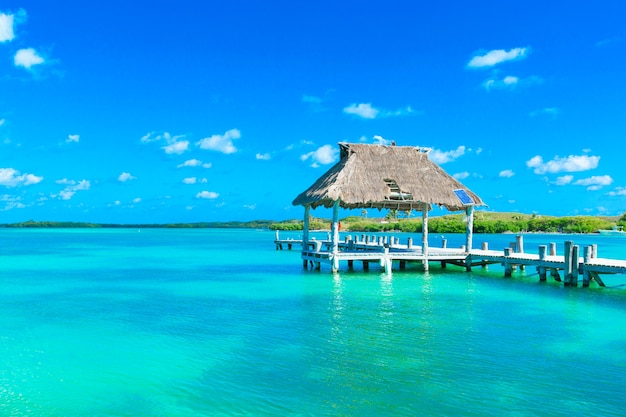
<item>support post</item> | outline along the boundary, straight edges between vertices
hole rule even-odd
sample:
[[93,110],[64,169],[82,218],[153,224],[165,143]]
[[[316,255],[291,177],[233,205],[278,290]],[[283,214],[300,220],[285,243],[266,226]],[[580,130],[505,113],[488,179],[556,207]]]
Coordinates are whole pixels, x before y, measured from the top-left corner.
[[429,264],[428,257],[429,253],[428,242],[428,216],[429,206],[425,204],[422,209],[422,252],[424,257],[423,264],[424,270],[427,271],[429,270]]
[[573,272],[573,259],[572,261],[573,253],[573,241],[565,241],[564,248],[565,246],[564,253],[564,286],[570,286],[571,284]]
[[332,272],[337,272],[339,269],[339,261],[338,257],[339,247],[339,212],[340,204],[339,200],[334,201],[333,210],[332,229],[331,234],[331,257],[332,267],[331,265]]
[[580,273],[579,266],[579,258],[580,246],[575,244],[572,248],[572,259],[571,257],[572,265],[572,274],[570,282],[570,286],[576,287],[578,283],[579,273]]
[[[487,251],[489,246],[488,243],[489,242],[484,241],[486,242],[482,242],[481,248],[483,251]],[[482,268],[485,269],[488,267],[488,264],[485,262],[482,263]]]
[[339,200],[335,200],[333,207],[333,218],[332,222],[331,241],[332,253],[335,254],[338,252],[339,242],[339,226],[338,228],[339,220],[339,214],[340,204]]
[[474,205],[469,205],[466,209],[467,220],[466,233],[466,243],[465,247],[467,252],[471,252],[472,248],[473,229],[474,211]]
[[[309,250],[309,238],[310,216],[310,205],[305,205],[304,208],[303,232],[302,250],[301,254]],[[307,260],[303,260],[303,266],[306,270],[307,266]]]
[[552,256],[556,256],[556,243],[552,242],[549,245],[549,255]]
[[[546,267],[542,265],[541,265],[537,268],[540,278],[541,283],[546,281]],[[539,248],[539,259],[540,261],[544,261],[546,256],[547,250],[547,246],[545,245],[540,245]]]
[[303,234],[303,237],[302,248],[308,250],[309,235],[310,221],[310,205],[306,205],[304,208]]
[[383,251],[383,255],[380,260],[380,264],[382,271],[383,269],[385,273],[390,273],[392,268],[391,261],[389,257],[389,247],[386,243]]
[[585,246],[584,250],[583,273],[583,287],[588,287],[590,283],[591,278],[591,274],[590,273],[587,269],[587,265],[590,260],[593,256],[593,246],[589,245]]
[[422,213],[422,248],[424,256],[427,257],[428,253],[428,207],[424,206]]
[[[511,277],[512,275],[512,265],[510,261],[506,260],[505,259],[504,266],[504,273],[505,277]],[[509,257],[511,253],[511,248],[504,248],[504,254],[505,258]]]
[[[524,235],[516,235],[516,252],[522,254],[524,253],[523,236]],[[519,267],[521,271],[525,270],[525,265],[521,264],[520,263]]]

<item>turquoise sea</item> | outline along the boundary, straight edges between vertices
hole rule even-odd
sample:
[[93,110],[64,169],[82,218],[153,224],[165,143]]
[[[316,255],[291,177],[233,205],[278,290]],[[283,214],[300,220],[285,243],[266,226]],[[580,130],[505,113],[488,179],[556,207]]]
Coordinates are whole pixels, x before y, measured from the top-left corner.
[[[474,269],[471,273],[450,265],[445,270],[433,263],[427,274],[415,265],[389,275],[373,270],[316,271],[303,269],[298,250],[275,250],[272,231],[201,229],[80,229],[0,229],[0,416],[14,416],[538,416],[625,416],[626,408],[626,275],[604,276],[608,287],[566,288],[552,280],[541,284],[536,271],[528,269],[505,279],[500,265]],[[599,256],[626,259],[626,239],[595,236],[525,235],[526,252],[536,252],[538,245],[555,241],[560,250],[565,239],[580,244],[598,243]],[[474,246],[488,240],[491,249],[502,249],[515,239],[513,235],[475,235]],[[449,235],[448,246],[463,245],[462,235]],[[431,235],[431,246],[439,246],[442,237]]]

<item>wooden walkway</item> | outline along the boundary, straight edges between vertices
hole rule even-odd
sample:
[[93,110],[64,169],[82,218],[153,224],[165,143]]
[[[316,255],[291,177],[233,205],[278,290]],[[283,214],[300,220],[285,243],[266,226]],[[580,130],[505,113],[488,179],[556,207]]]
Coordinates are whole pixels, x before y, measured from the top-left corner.
[[306,248],[302,248],[302,240],[294,239],[280,239],[278,232],[275,241],[276,250],[291,249],[295,246],[300,246],[304,267],[320,269],[322,263],[329,264],[333,271],[339,270],[339,264],[346,262],[351,270],[355,261],[362,262],[364,270],[369,270],[371,263],[377,264],[384,272],[391,273],[395,263],[403,270],[408,262],[419,263],[427,270],[430,262],[439,262],[444,269],[448,264],[464,267],[467,271],[471,271],[472,267],[499,264],[504,266],[504,276],[511,276],[514,270],[524,270],[527,266],[536,268],[541,281],[545,281],[548,275],[567,286],[577,286],[581,275],[583,287],[588,287],[592,280],[601,286],[605,286],[600,274],[626,274],[626,260],[620,260],[596,257],[597,245],[589,245],[584,248],[584,256],[580,255],[580,247],[566,240],[564,255],[556,255],[556,244],[540,245],[537,254],[525,253],[523,249],[523,237],[518,235],[515,242],[502,251],[488,249],[488,245],[484,243],[481,249],[447,248],[445,239],[441,248],[428,247],[425,252],[423,247],[413,245],[410,237],[406,244],[401,244],[396,236],[375,236],[347,237],[337,244],[337,251],[333,252],[330,239],[320,240],[310,239]]

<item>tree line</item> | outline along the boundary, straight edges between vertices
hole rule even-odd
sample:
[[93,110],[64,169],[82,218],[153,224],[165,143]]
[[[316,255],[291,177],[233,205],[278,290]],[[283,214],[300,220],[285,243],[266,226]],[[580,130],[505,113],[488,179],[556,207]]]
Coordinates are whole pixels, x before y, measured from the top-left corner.
[[[563,217],[520,214],[516,213],[499,213],[477,211],[474,217],[473,232],[492,234],[509,232],[514,233],[528,232],[563,233],[593,233],[603,229],[610,229],[614,226],[626,226],[626,212],[619,217],[593,216],[567,216]],[[15,228],[208,228],[246,228],[295,231],[303,229],[303,220],[272,221],[268,220],[213,222],[146,224],[111,224],[79,222],[36,221],[30,220],[24,222],[0,225],[0,227]],[[410,233],[422,233],[422,218],[398,218],[397,213],[390,212],[383,218],[368,218],[364,215],[347,217],[340,220],[343,231],[368,232],[379,232],[394,231]],[[429,233],[466,233],[466,219],[463,214],[450,214],[437,217],[430,217],[428,221]],[[330,230],[331,219],[311,217],[309,223],[309,230]]]
[[[588,216],[568,216],[564,217],[529,215],[510,213],[477,213],[474,218],[473,227],[474,233],[496,234],[501,233],[541,232],[546,233],[592,233],[605,229],[610,229],[614,226],[626,226],[626,212],[619,218]],[[394,231],[410,233],[421,233],[423,228],[422,220],[406,218],[402,219],[395,218],[371,219],[353,216],[345,218],[340,220],[343,231],[370,232],[379,232]],[[462,213],[428,218],[428,230],[432,233],[465,233],[467,225],[467,220]],[[303,221],[292,221],[273,223],[270,228],[274,230],[303,230]],[[329,220],[312,219],[310,223],[310,230],[325,230],[330,228]]]

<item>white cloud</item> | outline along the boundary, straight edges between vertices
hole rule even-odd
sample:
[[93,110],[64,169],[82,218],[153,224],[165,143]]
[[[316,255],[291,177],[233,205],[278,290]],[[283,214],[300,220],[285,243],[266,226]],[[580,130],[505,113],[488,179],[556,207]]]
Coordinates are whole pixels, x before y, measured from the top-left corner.
[[513,177],[515,174],[513,170],[507,169],[508,170],[504,170],[499,173],[499,177],[508,178]]
[[82,180],[78,182],[71,180],[64,179],[56,182],[62,184],[68,184],[63,190],[58,193],[58,198],[62,200],[69,200],[74,196],[77,191],[85,190],[89,190],[91,185],[89,180]]
[[626,187],[616,187],[615,190],[608,192],[607,194],[611,196],[621,196],[626,195]]
[[207,169],[212,167],[212,163],[204,163],[200,160],[196,159],[190,159],[192,160],[188,160],[183,163],[178,165],[177,168],[188,167],[198,167],[207,168]]
[[211,150],[217,151],[225,154],[229,154],[237,152],[237,150],[232,141],[241,137],[241,132],[237,129],[231,129],[223,135],[212,135],[211,137],[205,138],[197,142],[196,141],[196,145],[202,149]]
[[577,185],[586,186],[588,190],[597,190],[605,186],[609,185],[614,181],[611,177],[607,175],[601,176],[593,176],[588,178],[577,180],[572,184]]
[[12,168],[0,168],[0,185],[7,187],[25,186],[30,185],[36,184],[42,181],[43,177],[38,176],[31,174],[24,174],[20,175],[20,172]]
[[352,104],[348,106],[343,109],[344,113],[353,114],[363,118],[374,119],[379,114],[379,110],[372,107],[370,103],[362,103],[358,104]]
[[351,114],[364,118],[369,119],[373,119],[379,117],[393,117],[409,115],[416,112],[409,106],[395,110],[383,110],[372,107],[370,103],[363,103],[357,104],[355,103],[348,106],[343,109],[344,113]]
[[388,110],[383,112],[381,116],[388,117],[407,116],[411,114],[415,113],[411,106],[406,106],[408,107],[398,109],[396,110]]
[[14,27],[14,15],[10,14],[0,13],[0,43],[5,42],[12,41],[15,37],[14,30],[13,25]]
[[127,172],[122,172],[118,177],[118,181],[123,182],[136,179],[137,178],[131,175],[131,174]]
[[547,107],[542,109],[531,112],[530,115],[532,117],[543,115],[554,117],[557,117],[560,113],[560,109],[559,109],[555,107]]
[[300,156],[302,161],[310,159],[314,162],[310,165],[317,168],[320,164],[325,165],[330,164],[334,162],[338,159],[338,155],[339,151],[334,147],[330,145],[324,145],[316,150]]
[[26,48],[18,50],[14,57],[14,65],[23,67],[29,69],[33,66],[41,64],[45,62],[44,58],[39,55],[33,48]]
[[134,198],[132,201],[132,203],[140,203],[142,200],[142,198],[141,198],[137,197],[139,198]]
[[71,142],[75,142],[78,143],[80,139],[80,135],[76,134],[72,134],[68,135],[68,139],[65,141],[69,143]]
[[377,144],[382,145],[386,145],[386,146],[390,145],[392,141],[390,140],[388,140],[379,135],[376,135],[372,137],[375,140]]
[[0,126],[2,126],[5,122],[7,120],[3,119],[0,119]]
[[197,182],[197,178],[195,177],[188,177],[183,179],[183,183],[188,184],[195,184]]
[[64,200],[68,200],[72,198],[75,194],[75,191],[67,190],[63,190],[59,192],[58,197],[59,199]]
[[203,162],[197,159],[192,159],[186,161],[181,164],[178,165],[177,168],[188,167],[196,167],[201,165],[202,163]]
[[215,199],[219,197],[219,194],[215,192],[209,191],[203,191],[196,194],[196,198],[203,199]]
[[160,141],[165,141],[168,145],[160,147],[168,154],[181,154],[189,149],[189,141],[185,140],[181,140],[186,136],[182,135],[173,136],[168,132],[159,133],[153,132],[149,132],[139,140],[143,143],[150,143]]
[[519,83],[519,78],[514,76],[507,76],[500,80],[494,79],[489,79],[483,83],[484,88],[488,90],[493,89],[498,89],[511,88],[515,87],[515,85]]
[[302,102],[308,104],[310,110],[314,112],[321,112],[326,110],[326,109],[323,103],[325,102],[324,98],[316,96],[307,95],[303,95],[302,98]]
[[90,188],[90,181],[86,180],[81,180],[74,186],[71,188],[77,191],[80,190],[89,190]]
[[538,174],[567,172],[579,172],[593,169],[597,167],[599,163],[600,157],[594,156],[581,155],[577,156],[571,155],[565,158],[557,156],[552,160],[547,162],[544,162],[541,156],[537,155],[526,162],[527,167],[534,169],[534,173]]
[[189,141],[184,140],[182,141],[175,141],[170,144],[163,147],[161,148],[164,149],[167,154],[181,154],[188,150],[189,146]]
[[21,198],[17,196],[9,195],[0,195],[0,203],[3,203],[4,207],[0,207],[0,211],[7,211],[7,210],[24,208],[27,206],[21,202]]
[[595,43],[595,47],[601,48],[615,44],[620,44],[623,40],[622,38],[618,36],[619,37],[614,37],[601,40]]
[[265,153],[263,154],[257,153],[256,155],[256,159],[259,160],[269,160],[271,159],[271,155],[269,153]]
[[162,134],[158,134],[155,132],[149,132],[139,140],[143,143],[148,143],[163,140],[169,141],[171,139],[171,135],[167,132],[165,132]]
[[430,160],[438,164],[443,164],[454,160],[461,156],[465,154],[465,146],[460,145],[457,149],[449,151],[442,151],[437,149],[433,149],[428,155]]
[[470,175],[470,173],[466,171],[464,172],[462,172],[454,174],[453,177],[457,179],[457,180],[461,180],[469,177]]
[[492,50],[481,55],[476,55],[468,62],[467,66],[470,68],[480,68],[491,67],[507,61],[518,60],[526,57],[531,50],[528,48],[515,48],[508,51],[502,49],[496,50]]
[[247,204],[243,206],[245,208],[251,210],[255,210],[256,208],[256,204]]
[[554,183],[554,184],[559,186],[566,185],[572,182],[572,181],[574,177],[571,175],[567,175],[559,177],[558,177]]
[[491,78],[485,81],[482,85],[487,91],[494,89],[507,89],[511,90],[520,87],[524,87],[529,86],[534,84],[538,84],[542,83],[542,79],[538,77],[534,76],[529,77],[524,79],[521,79],[515,76],[506,76],[500,79],[495,78]]

